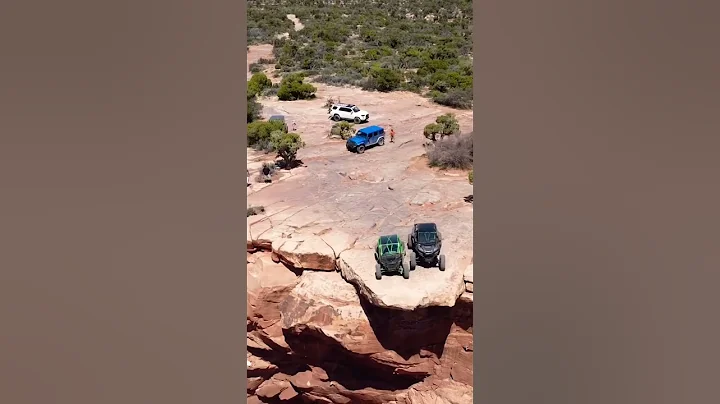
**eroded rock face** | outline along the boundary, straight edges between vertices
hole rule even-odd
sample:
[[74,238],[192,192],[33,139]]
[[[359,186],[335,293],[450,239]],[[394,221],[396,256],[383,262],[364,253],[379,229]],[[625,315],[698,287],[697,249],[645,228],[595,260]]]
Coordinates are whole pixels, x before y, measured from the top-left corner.
[[[248,393],[262,402],[369,403],[469,403],[473,401],[454,401],[456,396],[466,400],[460,392],[472,392],[472,305],[461,299],[452,307],[431,307],[409,311],[374,306],[360,297],[354,287],[345,281],[338,272],[305,271],[295,281],[253,291],[255,305],[249,309],[248,356]],[[265,264],[267,256],[253,260]],[[453,383],[463,384],[462,390],[455,388]]]
[[[442,343],[446,335],[435,324],[423,323],[420,315],[416,315],[416,323],[409,318],[410,313],[394,312],[363,306],[352,285],[344,281],[338,273],[319,273],[307,272],[301,276],[299,282],[280,305],[283,327],[286,339],[297,351],[301,351],[311,362],[318,363],[352,361],[369,369],[391,375],[395,373],[425,376],[430,375],[435,364],[431,355],[422,356],[421,351],[425,346]],[[376,334],[373,325],[373,321],[385,323],[379,327],[392,327],[391,332],[386,331]],[[393,347],[403,348],[400,355]],[[430,330],[438,335],[431,337]]]
[[409,279],[405,279],[401,276],[384,276],[379,281],[375,277],[375,262],[373,250],[365,249],[351,249],[340,254],[338,265],[345,280],[357,287],[360,293],[374,306],[404,310],[410,310],[435,306],[446,307],[452,307],[465,289],[462,270],[453,261],[449,260],[446,271],[441,271],[437,268],[425,268],[418,266],[411,274]]
[[465,269],[464,276],[465,288],[467,292],[473,292],[473,264],[471,264]]

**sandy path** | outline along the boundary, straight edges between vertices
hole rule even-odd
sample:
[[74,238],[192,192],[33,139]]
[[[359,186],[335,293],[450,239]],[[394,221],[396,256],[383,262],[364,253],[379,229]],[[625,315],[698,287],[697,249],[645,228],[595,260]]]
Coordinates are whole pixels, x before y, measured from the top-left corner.
[[293,14],[289,14],[285,16],[292,21],[294,23],[295,27],[295,31],[298,31],[304,28],[304,26],[300,20]]
[[[274,57],[272,51],[274,47],[270,44],[265,44],[261,45],[254,45],[249,47],[249,51],[247,53],[247,80],[249,80],[252,75],[250,71],[250,65],[257,62],[261,58],[267,59],[271,59]],[[273,79],[267,70],[274,70],[274,66],[269,66],[265,73],[269,78]]]

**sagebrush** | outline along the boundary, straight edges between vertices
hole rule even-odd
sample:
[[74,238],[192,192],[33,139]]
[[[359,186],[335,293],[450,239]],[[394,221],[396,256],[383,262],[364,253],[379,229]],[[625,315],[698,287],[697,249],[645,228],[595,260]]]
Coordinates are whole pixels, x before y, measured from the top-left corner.
[[428,161],[430,166],[445,169],[468,169],[472,168],[473,160],[473,135],[460,135],[450,137],[434,142],[429,148],[427,152]]

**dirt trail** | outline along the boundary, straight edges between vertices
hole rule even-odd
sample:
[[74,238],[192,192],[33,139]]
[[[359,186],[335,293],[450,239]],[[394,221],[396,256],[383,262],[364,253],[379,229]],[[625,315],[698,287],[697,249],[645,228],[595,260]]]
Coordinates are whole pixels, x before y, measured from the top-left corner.
[[304,26],[300,20],[293,14],[289,14],[285,16],[292,21],[294,23],[295,27],[295,31],[298,31],[304,28]]

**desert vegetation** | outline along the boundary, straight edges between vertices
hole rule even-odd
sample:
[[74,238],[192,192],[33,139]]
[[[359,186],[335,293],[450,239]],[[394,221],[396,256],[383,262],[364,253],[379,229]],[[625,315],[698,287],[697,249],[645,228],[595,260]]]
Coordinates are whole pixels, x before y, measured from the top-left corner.
[[330,131],[330,138],[339,138],[345,140],[351,137],[355,132],[354,125],[351,123],[345,121],[341,121],[334,124]]
[[248,206],[247,209],[247,217],[253,216],[265,212],[265,208],[262,206]]
[[[368,90],[387,92],[401,90],[419,93],[440,104],[459,109],[472,109],[473,76],[472,71],[472,2],[468,0],[452,0],[444,2],[434,2],[429,0],[347,1],[330,3],[319,0],[298,0],[291,3],[279,0],[248,0],[248,44],[272,43],[274,47],[274,67],[284,74],[302,73],[315,81],[335,85],[353,85]],[[304,23],[304,28],[296,32],[286,14],[294,14]],[[260,72],[260,65],[250,68]]]
[[315,94],[317,90],[315,86],[304,82],[305,76],[303,73],[296,73],[284,76],[276,94],[279,100],[286,101],[309,99],[315,98]]
[[461,135],[439,140],[430,146],[427,154],[430,167],[438,167],[444,169],[471,169],[473,162],[473,139],[472,135]]
[[437,117],[434,123],[431,123],[425,126],[423,133],[426,138],[434,142],[437,141],[437,136],[439,135],[441,140],[448,136],[460,133],[459,124],[454,114],[448,113],[449,114],[444,114]]
[[256,150],[268,153],[276,153],[276,156],[281,159],[280,165],[284,168],[291,169],[296,162],[297,153],[305,144],[300,135],[296,133],[288,133],[283,121],[264,121],[258,120],[247,124],[247,132],[248,146]]

